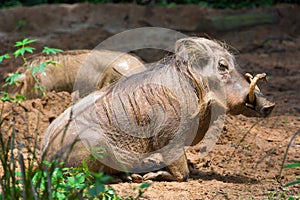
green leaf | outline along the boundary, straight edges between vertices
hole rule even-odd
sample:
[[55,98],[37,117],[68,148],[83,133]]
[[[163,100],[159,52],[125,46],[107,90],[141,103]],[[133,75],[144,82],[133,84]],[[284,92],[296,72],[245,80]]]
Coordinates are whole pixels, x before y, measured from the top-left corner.
[[23,47],[19,49],[18,49],[13,53],[15,57],[17,57],[21,55],[22,55],[23,57],[26,52],[32,53],[34,52],[32,51],[36,49],[34,47],[26,46],[24,47]]
[[34,77],[36,73],[39,72],[44,75],[46,75],[45,69],[46,71],[47,67],[47,63],[46,62],[42,62],[42,63],[36,66],[30,66],[29,69]]
[[24,55],[25,54],[25,50],[22,48],[20,49],[18,49],[13,53],[16,58],[21,55]]
[[13,101],[13,98],[9,96],[8,92],[0,92],[0,94],[4,95],[1,97],[0,96],[0,100],[4,102],[5,101]]
[[46,65],[50,65],[57,66],[58,64],[58,62],[54,61],[46,61],[46,63],[45,61]]
[[300,167],[300,163],[292,163],[294,164],[290,164],[283,166],[283,168],[288,169]]
[[91,188],[88,189],[88,193],[91,197],[95,197],[99,195],[100,193],[104,192],[105,188],[104,184],[95,183],[97,184]]
[[284,185],[284,187],[286,187],[294,185],[300,184],[300,180],[295,181],[291,182],[290,182]]
[[9,76],[5,79],[5,84],[2,86],[5,87],[9,85],[13,85],[17,83],[16,82],[19,80],[19,76],[22,74],[20,73],[15,73]]
[[88,166],[85,160],[82,162],[82,166],[83,172],[87,173],[88,172],[89,172]]
[[24,45],[23,44],[23,42],[25,39],[22,41],[17,41],[14,46],[16,47]]
[[10,55],[8,54],[3,54],[5,55],[1,55],[0,58],[0,63],[5,59],[11,58],[10,57]]
[[38,41],[36,40],[32,39],[34,40],[28,40],[30,39],[26,38],[21,41],[17,41],[15,45],[15,47],[21,46],[25,46],[25,45]]
[[45,161],[42,162],[44,165],[51,166],[52,163],[48,161],[43,160]]
[[34,50],[36,49],[34,47],[26,46],[24,48],[25,52],[33,53],[33,49]]
[[20,94],[16,94],[15,99],[17,103],[18,103],[22,102],[26,100],[26,97],[24,95]]
[[63,50],[56,48],[50,48],[46,46],[45,46],[42,52],[48,55],[50,54],[54,54],[54,55],[58,53],[59,52],[63,52]]
[[82,173],[80,173],[75,176],[76,183],[83,183],[85,180],[85,175]]
[[140,185],[140,189],[148,188],[151,184],[149,183],[144,183]]
[[94,197],[96,197],[98,194],[95,187],[92,187],[88,189],[88,192],[89,196]]
[[67,197],[64,193],[57,192],[53,192],[53,197],[55,197],[60,200],[64,200],[68,198]]
[[59,64],[55,61],[45,61],[47,62],[43,62],[36,66],[29,66],[29,68],[28,68],[31,72],[33,76],[38,72],[44,75],[46,75],[46,70],[49,68],[47,68],[50,64],[54,66],[56,66]]
[[110,176],[102,176],[100,179],[101,182],[103,183],[107,183],[112,180],[112,177]]

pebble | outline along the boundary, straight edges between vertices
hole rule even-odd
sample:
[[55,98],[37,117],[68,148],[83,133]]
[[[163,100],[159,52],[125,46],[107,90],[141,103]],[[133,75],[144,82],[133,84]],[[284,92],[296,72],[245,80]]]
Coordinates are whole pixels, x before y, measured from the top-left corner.
[[294,108],[299,114],[300,112],[300,107],[298,106],[294,106]]

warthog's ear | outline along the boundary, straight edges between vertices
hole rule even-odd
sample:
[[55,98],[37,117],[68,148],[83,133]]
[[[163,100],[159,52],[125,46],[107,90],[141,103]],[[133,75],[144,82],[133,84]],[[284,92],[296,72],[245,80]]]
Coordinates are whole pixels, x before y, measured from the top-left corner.
[[209,60],[209,51],[212,51],[211,50],[207,44],[205,43],[206,39],[202,38],[185,38],[177,41],[175,45],[175,50],[176,60],[186,63],[188,63],[192,65],[192,67],[200,68],[205,66],[208,64]]

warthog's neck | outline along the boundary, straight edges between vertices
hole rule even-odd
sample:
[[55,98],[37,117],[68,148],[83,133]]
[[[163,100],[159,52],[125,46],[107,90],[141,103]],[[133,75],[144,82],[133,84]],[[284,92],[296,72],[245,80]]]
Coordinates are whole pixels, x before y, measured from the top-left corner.
[[197,114],[199,114],[200,110],[203,110],[203,106],[205,106],[209,104],[209,100],[206,97],[209,92],[209,88],[207,80],[200,74],[197,70],[193,69],[193,67],[188,64],[177,62],[175,62],[176,69],[187,79],[191,86],[194,90],[197,96],[198,100],[198,109]]
[[198,117],[199,119],[198,127],[197,132],[193,140],[191,141],[187,141],[186,145],[190,146],[191,145],[195,145],[201,141],[204,138],[205,134],[209,128],[212,119],[211,116],[211,107],[214,101],[211,94],[209,87],[208,81],[202,76],[203,75],[191,67],[190,66],[182,65],[184,63],[181,63],[180,67],[176,64],[175,64],[178,71],[186,77],[186,78],[189,82],[192,88],[194,88],[195,94],[197,95],[198,101],[198,108],[195,112],[194,116],[192,117]]

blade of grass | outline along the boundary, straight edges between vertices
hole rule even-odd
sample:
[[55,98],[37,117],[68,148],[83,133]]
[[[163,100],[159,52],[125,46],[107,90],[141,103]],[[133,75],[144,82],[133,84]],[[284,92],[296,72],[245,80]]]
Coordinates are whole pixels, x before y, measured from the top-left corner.
[[300,129],[298,129],[293,135],[290,140],[287,146],[282,162],[280,171],[279,176],[279,180],[278,180],[281,185],[282,170],[284,165],[285,160],[286,160],[289,149],[293,141],[296,137],[299,133],[300,135]]
[[284,169],[289,169],[293,168],[300,167],[300,163],[294,163],[290,164],[283,166]]
[[283,187],[287,187],[300,184],[300,180],[298,180],[296,181],[290,182],[284,185]]

